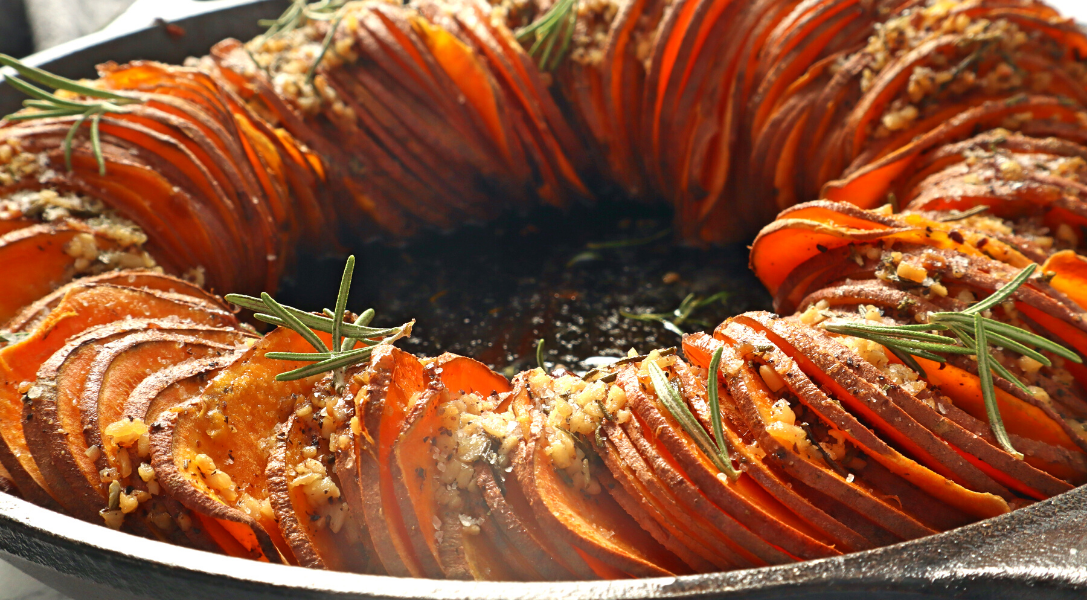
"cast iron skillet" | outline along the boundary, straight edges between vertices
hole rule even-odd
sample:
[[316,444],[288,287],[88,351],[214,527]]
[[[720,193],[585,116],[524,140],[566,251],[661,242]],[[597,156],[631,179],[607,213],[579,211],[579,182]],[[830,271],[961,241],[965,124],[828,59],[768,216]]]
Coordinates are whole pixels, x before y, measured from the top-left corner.
[[[1083,598],[1087,593],[1087,488],[1081,488],[1024,509],[947,533],[876,550],[792,565],[706,575],[607,582],[530,583],[455,582],[332,573],[251,562],[173,546],[124,534],[71,518],[0,493],[0,558],[73,598],[121,600],[133,598],[177,599],[188,598],[440,599],[635,598],[824,599],[932,597],[1014,599]],[[278,14],[285,2],[272,0],[219,0],[210,11],[176,22],[186,33],[175,40],[162,26],[118,37],[93,35],[32,57],[32,63],[71,77],[93,75],[93,66],[99,62],[150,59],[178,63],[187,56],[204,54],[212,44],[226,37],[248,38],[259,33],[256,20]],[[0,90],[0,115],[17,109],[20,98],[6,87]]]

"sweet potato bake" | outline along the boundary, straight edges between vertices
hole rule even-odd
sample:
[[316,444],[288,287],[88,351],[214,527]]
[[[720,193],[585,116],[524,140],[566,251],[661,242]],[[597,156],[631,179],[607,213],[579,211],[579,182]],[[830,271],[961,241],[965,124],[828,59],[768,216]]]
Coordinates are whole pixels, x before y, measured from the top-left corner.
[[[69,81],[0,55],[28,102],[0,123],[0,486],[37,504],[128,533],[237,557],[340,571],[414,577],[522,581],[668,576],[756,567],[838,555],[934,534],[1044,500],[1087,482],[1087,257],[1087,34],[1039,0],[423,0],[405,5],[375,1],[298,1],[254,41],[227,40],[182,66],[145,62],[100,65],[96,81]],[[354,259],[349,259],[335,307],[315,314],[282,305],[271,296],[299,250],[334,253],[368,239],[411,239],[541,203],[562,207],[611,194],[673,207],[676,241],[704,245],[751,239],[750,266],[773,296],[775,311],[741,313],[672,347],[627,357],[584,374],[538,368],[508,378],[465,356],[418,357],[394,346],[413,326],[372,327],[373,311],[346,311]],[[255,319],[274,326],[262,336],[249,323]]]

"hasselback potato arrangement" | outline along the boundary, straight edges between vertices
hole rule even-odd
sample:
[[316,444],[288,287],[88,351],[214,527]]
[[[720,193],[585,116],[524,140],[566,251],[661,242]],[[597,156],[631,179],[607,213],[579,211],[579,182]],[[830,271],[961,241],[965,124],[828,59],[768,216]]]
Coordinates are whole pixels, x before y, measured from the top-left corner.
[[[1047,6],[1032,0],[568,0],[535,2],[295,2],[254,41],[227,40],[181,67],[147,62],[102,65],[97,80],[73,82],[0,55],[19,74],[6,80],[31,98],[0,126],[0,483],[5,491],[81,519],[171,543],[269,562],[396,576],[530,581],[679,575],[779,564],[869,549],[947,530],[1052,497],[1087,481],[1087,260],[1081,254],[1087,217],[1087,35]],[[750,266],[772,294],[776,311],[739,314],[709,332],[685,335],[679,348],[651,349],[583,374],[533,369],[508,380],[468,356],[417,357],[394,346],[415,325],[371,326],[375,313],[346,311],[354,259],[349,259],[334,307],[315,314],[282,305],[271,295],[297,252],[335,252],[369,238],[408,239],[543,202],[561,207],[607,194],[672,205],[678,240],[696,245],[754,238]]]

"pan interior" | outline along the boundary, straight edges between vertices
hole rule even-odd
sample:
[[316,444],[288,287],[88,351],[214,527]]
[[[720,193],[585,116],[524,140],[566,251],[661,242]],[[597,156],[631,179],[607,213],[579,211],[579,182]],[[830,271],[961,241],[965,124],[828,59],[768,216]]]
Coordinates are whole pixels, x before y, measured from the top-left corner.
[[[675,244],[669,226],[672,219],[669,209],[613,200],[563,211],[547,208],[506,216],[485,225],[467,225],[449,233],[427,233],[405,244],[367,243],[354,248],[357,264],[349,308],[358,312],[372,306],[377,311],[376,324],[389,325],[417,319],[412,337],[397,344],[409,352],[430,356],[451,352],[479,359],[507,376],[537,366],[536,343],[544,339],[544,358],[547,368],[564,367],[574,372],[587,370],[610,358],[625,356],[631,347],[640,353],[681,344],[681,337],[677,332],[710,331],[727,316],[747,310],[770,309],[770,297],[747,267],[747,245],[741,244],[711,248],[694,248]],[[332,305],[343,266],[343,257],[301,257],[294,276],[284,283],[280,295],[289,304],[314,311]],[[673,313],[690,294],[692,302],[709,300],[683,320]],[[665,313],[675,327],[670,328],[660,321],[632,318],[623,314]]]

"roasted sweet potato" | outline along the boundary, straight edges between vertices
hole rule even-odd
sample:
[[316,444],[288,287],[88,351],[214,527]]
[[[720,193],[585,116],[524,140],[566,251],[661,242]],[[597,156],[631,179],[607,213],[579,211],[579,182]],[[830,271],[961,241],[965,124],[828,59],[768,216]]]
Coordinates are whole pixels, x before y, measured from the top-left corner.
[[372,556],[367,555],[367,545],[354,538],[358,529],[352,521],[358,517],[350,513],[349,506],[341,496],[339,478],[325,466],[335,461],[326,439],[305,419],[292,414],[276,437],[276,443],[268,462],[267,475],[269,499],[284,539],[290,547],[300,566],[361,573],[369,572]]
[[276,428],[307,399],[320,396],[317,387],[323,377],[317,376],[292,382],[276,382],[274,376],[289,369],[291,363],[265,358],[268,351],[305,352],[309,347],[302,337],[287,329],[277,329],[250,348],[246,357],[221,371],[196,398],[162,413],[157,421],[150,425],[151,460],[157,480],[166,492],[203,518],[218,522],[243,549],[246,556],[273,562],[292,561],[294,555],[280,536],[268,498],[267,463]]
[[399,576],[422,576],[425,572],[437,577],[442,573],[434,554],[419,551],[412,545],[411,530],[418,532],[423,525],[433,528],[433,523],[420,524],[413,512],[404,513],[395,494],[392,449],[397,438],[403,433],[406,420],[412,408],[428,390],[423,365],[413,356],[395,348],[381,348],[373,354],[365,383],[354,400],[358,430],[354,435],[355,453],[362,493],[360,510],[369,526],[376,551],[387,573]]
[[520,422],[523,436],[513,462],[514,472],[532,507],[533,513],[547,536],[556,537],[572,545],[585,555],[619,572],[634,576],[653,574],[683,573],[688,569],[680,560],[640,528],[602,489],[609,485],[616,485],[604,468],[593,474],[586,456],[582,472],[590,470],[588,478],[583,477],[580,490],[563,480],[556,466],[561,464],[552,445],[556,436],[571,435],[547,424],[542,406],[547,391],[545,377],[537,377],[536,385],[529,384],[514,392],[513,409]]
[[6,446],[16,460],[6,465],[24,496],[44,499],[53,485],[66,486],[63,480],[45,481],[26,444],[22,423],[23,399],[29,393],[40,366],[72,337],[92,327],[127,318],[154,318],[171,316],[205,325],[234,326],[237,322],[231,314],[209,307],[202,303],[188,301],[160,292],[119,287],[104,284],[87,287],[73,287],[49,314],[21,341],[0,349],[0,373],[4,381],[0,389],[0,433]]
[[[482,523],[491,521],[481,497],[471,484],[475,477],[474,461],[482,459],[489,441],[478,423],[473,424],[484,412],[497,408],[498,394],[509,392],[509,382],[476,361],[452,355],[444,355],[426,365],[430,388],[410,409],[401,433],[394,442],[391,452],[394,493],[400,504],[401,513],[414,513],[414,522],[421,524],[419,529],[408,528],[408,533],[417,554],[432,553],[446,578],[485,579],[484,573],[505,572],[505,561],[491,565],[498,552],[488,541],[492,536],[480,536]],[[441,491],[449,485],[456,485],[456,490]],[[434,451],[419,451],[430,446]]]

